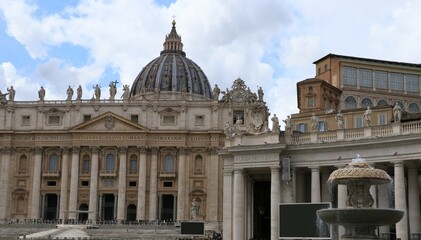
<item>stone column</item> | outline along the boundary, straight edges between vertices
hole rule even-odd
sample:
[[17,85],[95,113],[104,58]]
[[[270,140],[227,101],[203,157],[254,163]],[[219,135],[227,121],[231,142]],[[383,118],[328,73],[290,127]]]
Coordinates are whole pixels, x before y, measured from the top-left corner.
[[118,188],[118,202],[117,207],[118,205],[117,212],[117,220],[122,222],[125,218],[126,200],[126,189],[127,157],[127,147],[120,147],[119,150],[119,154],[120,154],[119,158],[120,162],[119,167]]
[[62,151],[62,158],[61,171],[60,202],[59,207],[60,205],[59,218],[59,219],[64,220],[66,219],[66,215],[65,210],[68,210],[68,185],[69,177],[68,179],[69,174],[68,170],[69,164],[68,159],[69,161],[69,148],[65,147]]
[[210,168],[208,172],[209,174],[209,182],[213,184],[208,184],[208,207],[209,205],[208,214],[208,220],[215,229],[217,228],[217,224],[218,204],[218,184],[219,162],[219,158],[217,152],[219,148],[219,147],[214,146],[214,147],[209,148],[210,156],[210,161],[209,166]]
[[229,170],[224,168],[223,175],[223,186],[224,184],[223,191],[223,239],[232,239],[232,200],[233,202],[232,196],[233,192],[232,191],[233,173],[232,170]]
[[178,189],[177,210],[177,221],[179,221],[186,220],[185,213],[185,205],[187,201],[185,197],[186,196],[185,191],[186,193],[186,177],[185,179],[186,173],[186,162],[185,157],[186,153],[186,149],[187,148],[183,147],[179,149],[179,153],[178,172]]
[[157,220],[157,170],[158,160],[157,156],[158,152],[158,147],[157,149],[156,147],[151,149],[151,165],[150,180],[149,201],[149,220]]
[[279,238],[278,225],[279,227],[278,208],[280,201],[280,178],[279,167],[271,167],[271,220],[271,224],[270,222],[271,228],[271,240],[278,240]]
[[[338,196],[337,198],[338,204],[338,208],[342,208],[342,209],[346,208],[347,192],[347,186],[345,185],[337,185]],[[345,230],[343,226],[338,226],[338,235],[339,237],[345,234]]]
[[319,167],[312,167],[311,170],[311,192],[311,202],[313,203],[317,203],[321,201],[320,186],[320,171]]
[[31,211],[30,218],[33,219],[38,219],[40,216],[39,212],[40,208],[40,193],[41,179],[42,157],[42,148],[37,146],[34,150],[35,154],[33,170],[32,186],[32,190],[31,195],[32,195],[31,202]]
[[[378,190],[378,207],[381,208],[389,208],[391,207],[389,201],[390,197],[392,197],[393,196],[389,196],[389,191],[387,183],[382,185],[379,185],[377,186]],[[383,233],[388,234],[390,233],[390,226],[380,226],[379,229],[379,237],[383,237],[382,236]]]
[[97,147],[92,147],[92,154],[91,173],[90,186],[89,205],[89,209],[90,213],[88,215],[88,219],[93,222],[95,222],[97,218],[97,200],[98,182],[99,162],[99,148]]
[[406,200],[405,181],[404,170],[404,166],[402,161],[396,161],[398,162],[394,162],[394,172],[395,194],[395,207],[396,209],[404,211],[404,215],[402,219],[396,224],[396,237],[401,239],[402,240],[408,240],[408,220]]
[[421,227],[420,204],[420,197],[418,182],[418,174],[417,167],[418,166],[414,165],[413,166],[409,166],[408,171],[408,207],[410,230],[411,233],[416,233],[414,232],[420,233],[421,231]]
[[243,169],[238,169],[234,170],[234,180],[233,203],[233,238],[231,239],[238,240],[242,240],[245,238],[244,219],[245,214],[244,213],[244,176]]
[[147,151],[146,147],[139,147],[139,170],[138,187],[137,216],[137,220],[146,220],[146,211],[145,207],[146,201],[146,186],[147,162],[146,155]]
[[[68,209],[73,211],[78,209],[77,205],[78,191],[78,185],[79,165],[79,153],[80,149],[77,147],[73,147],[72,150],[71,174],[70,184],[69,207]],[[76,219],[77,217],[76,213],[71,211],[68,215],[69,220],[70,219]]]
[[9,185],[10,163],[10,159],[11,149],[8,147],[2,147],[4,148],[0,149],[1,154],[0,161],[1,159],[0,170],[0,188],[2,192],[2,194],[0,194],[0,223],[5,223],[6,221],[7,214],[8,210],[8,203],[9,203],[8,199],[10,195],[9,194]]

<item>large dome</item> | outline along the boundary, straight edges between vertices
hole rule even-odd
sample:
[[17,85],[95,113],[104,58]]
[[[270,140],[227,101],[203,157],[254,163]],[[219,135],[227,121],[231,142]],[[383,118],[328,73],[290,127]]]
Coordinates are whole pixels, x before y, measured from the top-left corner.
[[183,52],[183,45],[181,41],[181,37],[177,34],[175,26],[175,20],[172,23],[172,29],[169,35],[167,35],[164,44],[164,49],[159,56],[146,65],[137,76],[133,83],[130,94],[130,97],[137,97],[145,93],[158,91],[162,92],[166,91],[173,92],[181,92],[201,95],[207,98],[212,98],[212,91],[208,80],[206,76],[199,66],[186,56],[185,52]]

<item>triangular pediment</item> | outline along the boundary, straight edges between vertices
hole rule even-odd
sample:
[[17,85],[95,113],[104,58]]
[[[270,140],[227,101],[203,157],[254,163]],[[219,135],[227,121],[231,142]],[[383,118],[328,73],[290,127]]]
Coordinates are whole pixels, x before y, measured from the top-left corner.
[[107,112],[87,121],[77,125],[69,129],[70,132],[148,132],[149,129],[141,125],[134,123],[127,119],[116,114],[112,112]]

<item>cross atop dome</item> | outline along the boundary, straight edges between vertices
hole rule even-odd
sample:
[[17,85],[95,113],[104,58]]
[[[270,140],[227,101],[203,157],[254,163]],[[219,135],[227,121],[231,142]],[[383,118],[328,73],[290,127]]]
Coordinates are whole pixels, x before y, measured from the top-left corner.
[[161,54],[166,53],[172,52],[173,53],[180,53],[184,55],[186,54],[183,51],[183,44],[181,41],[181,36],[177,34],[175,24],[176,26],[175,16],[173,16],[172,27],[171,32],[167,35],[166,36],[165,41],[163,44],[163,48],[164,48]]

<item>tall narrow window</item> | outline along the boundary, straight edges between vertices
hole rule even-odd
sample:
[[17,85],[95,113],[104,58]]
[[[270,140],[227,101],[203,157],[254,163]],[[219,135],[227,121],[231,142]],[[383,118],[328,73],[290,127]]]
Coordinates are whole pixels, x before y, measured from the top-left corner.
[[319,121],[318,130],[320,132],[328,131],[327,124],[327,122],[323,121]]
[[82,172],[85,173],[89,173],[90,171],[90,156],[86,154],[83,156],[82,165]]
[[368,69],[359,69],[358,72],[359,81],[359,85],[362,87],[367,87],[372,88],[373,86],[373,77],[372,70]]
[[138,165],[137,156],[135,155],[131,155],[130,160],[130,173],[137,173],[138,169]]
[[58,169],[58,156],[56,154],[52,154],[49,159],[48,170],[53,171],[59,170]]
[[375,71],[374,73],[375,83],[375,87],[379,89],[388,89],[389,84],[388,83],[388,73],[384,71]]
[[115,170],[115,158],[113,154],[107,154],[106,157],[106,161],[105,170]]
[[307,131],[307,124],[305,123],[298,123],[297,126],[297,131],[301,132],[302,133],[306,133]]
[[195,158],[195,166],[194,168],[196,172],[202,172],[202,168],[203,158],[201,155],[197,155]]
[[404,91],[404,75],[401,73],[390,73],[390,86],[392,90],[400,91]]
[[173,172],[174,170],[174,160],[172,155],[169,154],[164,157],[164,167],[163,165],[164,169],[162,169],[166,172]]
[[356,128],[360,128],[363,127],[363,118],[360,116],[359,116],[355,118],[355,126]]
[[378,117],[378,121],[379,125],[386,125],[386,114],[379,114]]
[[419,92],[419,79],[418,75],[417,75],[407,74],[409,75],[405,75],[406,83],[406,91],[415,93],[418,92]]
[[342,81],[344,85],[356,86],[357,84],[357,69],[353,67],[349,67],[345,66],[343,67],[342,68]]
[[24,174],[27,172],[27,166],[28,162],[27,157],[26,155],[21,155],[19,161],[19,173]]

